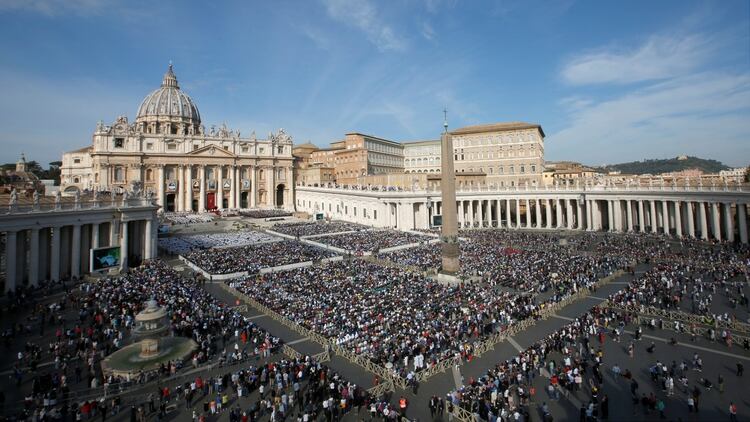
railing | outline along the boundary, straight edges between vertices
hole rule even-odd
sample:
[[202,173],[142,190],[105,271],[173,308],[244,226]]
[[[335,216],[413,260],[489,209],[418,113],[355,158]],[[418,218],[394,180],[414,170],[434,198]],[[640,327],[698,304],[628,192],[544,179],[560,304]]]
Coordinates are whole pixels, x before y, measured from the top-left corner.
[[666,310],[642,305],[640,306],[634,305],[628,306],[612,303],[608,301],[606,305],[610,309],[637,314],[641,318],[668,320],[674,322],[678,322],[686,326],[693,326],[705,329],[711,328],[715,330],[722,329],[731,330],[733,336],[740,334],[746,336],[750,336],[750,325],[739,321],[727,321],[721,320],[705,315],[701,315],[693,314],[677,310]]
[[100,209],[153,206],[153,200],[144,198],[133,198],[123,199],[119,198],[114,201],[108,198],[97,200],[90,200],[75,202],[67,201],[56,203],[52,203],[47,201],[36,204],[31,204],[27,202],[0,207],[0,214],[19,214],[60,211],[70,211]]

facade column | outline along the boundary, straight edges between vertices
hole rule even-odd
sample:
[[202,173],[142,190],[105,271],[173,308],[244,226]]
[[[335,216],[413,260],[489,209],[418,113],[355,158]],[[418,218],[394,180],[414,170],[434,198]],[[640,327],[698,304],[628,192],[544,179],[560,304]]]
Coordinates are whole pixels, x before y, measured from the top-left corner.
[[747,215],[747,204],[737,203],[737,212],[739,223],[739,235],[741,243],[746,244],[748,243]]
[[721,236],[720,217],[719,203],[715,202],[711,204],[712,216],[712,228],[715,239],[720,241],[722,238]]
[[235,197],[236,195],[236,167],[233,165],[229,166],[230,175],[230,185],[228,205],[230,209],[239,208],[236,205]]
[[81,261],[80,257],[81,249],[81,224],[74,224],[72,227],[71,257],[71,277],[79,277],[81,273]]
[[251,173],[251,178],[250,207],[254,209],[257,205],[257,193],[256,176],[257,170],[255,166],[251,166],[249,169]]
[[680,201],[674,201],[675,226],[676,232],[676,237],[682,237],[682,229],[681,210]]
[[223,209],[223,170],[225,166],[221,165],[216,166],[217,176],[217,187],[215,195],[216,195],[216,201],[217,205],[216,205],[218,209]]
[[650,200],[649,199],[650,207],[651,232],[653,233],[657,233],[658,229],[656,206],[654,199]]
[[705,240],[709,240],[708,229],[707,213],[706,206],[707,204],[703,202],[697,202],[696,205],[698,208],[698,216],[701,229],[701,239]]
[[732,217],[731,203],[724,203],[723,206],[724,211],[725,229],[726,238],[728,242],[734,242],[735,238],[734,231],[734,220]]
[[186,167],[186,184],[184,192],[185,192],[185,197],[184,210],[188,212],[192,212],[194,211],[192,202],[193,198],[192,177],[192,172],[193,166],[189,164]]
[[645,232],[645,222],[644,207],[643,200],[638,200],[638,214],[639,230],[641,233]]
[[28,281],[29,285],[35,287],[38,285],[39,277],[39,269],[41,265],[39,258],[39,228],[30,228],[29,249],[29,262]]
[[165,185],[165,165],[159,165],[158,170],[158,186],[157,188],[159,205],[161,208],[161,212],[166,212]]
[[120,226],[120,252],[121,256],[120,265],[120,269],[124,270],[128,268],[128,257],[129,253],[128,244],[128,221],[121,221]]
[[695,238],[695,226],[694,217],[693,206],[692,202],[686,202],[687,222],[688,235],[692,238]]
[[15,291],[16,287],[17,269],[17,231],[8,231],[6,234],[6,249],[5,253],[6,257],[5,261],[6,265],[6,270],[5,291]]
[[51,238],[50,267],[50,281],[60,281],[60,267],[61,239],[61,235],[62,227],[57,226],[50,228]]
[[663,233],[669,235],[670,233],[669,212],[668,201],[664,200],[662,200],[662,211],[663,229]]
[[153,226],[152,219],[145,220],[144,239],[144,259],[149,260],[154,258],[152,255],[152,236]]
[[199,168],[198,178],[200,182],[199,199],[199,212],[206,212],[206,170],[205,165],[200,165]]
[[184,193],[183,195],[184,187],[184,165],[180,164],[177,167],[177,189],[175,192],[175,198],[174,205],[175,211],[180,212],[184,211]]

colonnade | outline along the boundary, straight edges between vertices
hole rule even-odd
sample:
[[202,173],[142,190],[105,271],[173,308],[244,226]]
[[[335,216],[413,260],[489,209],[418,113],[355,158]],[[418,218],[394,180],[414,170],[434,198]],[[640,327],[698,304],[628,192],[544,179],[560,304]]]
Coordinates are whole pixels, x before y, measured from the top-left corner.
[[[559,190],[529,190],[485,192],[458,191],[456,200],[458,228],[499,227],[511,229],[556,229],[623,232],[649,232],[681,237],[748,242],[748,208],[750,194],[738,189],[734,191],[719,191],[712,189],[695,189],[687,191],[604,189],[590,191],[585,189],[560,191]],[[442,203],[439,192],[376,191],[321,187],[298,186],[296,206],[299,211],[321,211],[333,218],[381,227],[391,227],[406,230],[431,228],[435,217],[442,215]],[[322,205],[327,203],[356,205],[359,212],[349,212],[350,206],[335,206],[334,212]]]
[[57,281],[81,276],[90,270],[90,250],[102,247],[120,246],[119,269],[126,269],[132,260],[141,261],[157,257],[157,235],[158,224],[155,213],[157,206],[140,204],[135,206],[109,207],[92,207],[84,209],[62,210],[39,210],[31,212],[0,214],[0,231],[5,237],[4,257],[5,291],[11,291],[21,284],[36,286],[42,280]]

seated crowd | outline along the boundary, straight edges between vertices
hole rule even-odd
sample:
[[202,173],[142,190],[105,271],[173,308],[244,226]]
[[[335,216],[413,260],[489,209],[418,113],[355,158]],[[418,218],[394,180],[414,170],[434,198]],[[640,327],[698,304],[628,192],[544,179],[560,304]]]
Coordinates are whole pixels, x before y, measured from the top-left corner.
[[292,212],[286,210],[276,209],[243,209],[238,211],[241,216],[252,218],[263,218],[284,217],[291,216]]
[[321,243],[352,252],[374,252],[386,248],[429,241],[434,239],[433,238],[406,232],[391,230],[371,230],[317,237],[314,240]]
[[514,322],[531,317],[541,307],[528,295],[518,295],[476,283],[453,286],[443,285],[414,273],[394,267],[386,267],[360,260],[346,260],[328,264],[230,281],[229,285],[250,296],[287,318],[327,337],[334,342],[381,365],[392,363],[399,375],[408,377],[410,371],[416,372],[446,358],[470,353],[476,342],[505,329]]
[[222,249],[194,250],[184,255],[185,258],[205,271],[211,274],[229,274],[241,272],[247,272],[251,274],[257,273],[260,269],[310,261],[317,261],[335,256],[333,252],[297,241],[279,241],[269,243]]
[[369,227],[358,224],[340,221],[322,222],[306,222],[281,223],[273,225],[273,230],[280,233],[297,237],[310,236],[317,235],[350,231],[355,231],[367,229]]
[[174,224],[178,224],[187,225],[201,223],[207,223],[213,221],[214,216],[209,213],[201,213],[179,212],[166,212],[163,216],[164,219]]
[[279,238],[259,231],[244,230],[242,231],[219,233],[209,233],[167,237],[162,237],[158,239],[158,246],[163,249],[169,254],[183,254],[195,250],[203,250],[213,248],[223,248],[236,247],[280,240]]

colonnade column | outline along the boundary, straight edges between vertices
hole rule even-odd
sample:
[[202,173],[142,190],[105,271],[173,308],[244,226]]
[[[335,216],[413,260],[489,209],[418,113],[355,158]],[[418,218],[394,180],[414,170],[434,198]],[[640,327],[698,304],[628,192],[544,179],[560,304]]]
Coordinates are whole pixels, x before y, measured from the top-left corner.
[[516,201],[516,223],[515,228],[518,229],[521,227],[520,208],[520,199],[516,198],[515,203]]
[[8,231],[6,234],[6,272],[5,291],[14,291],[16,287],[17,267],[16,269],[17,259],[17,231]]
[[[579,199],[574,202],[577,204],[577,213],[575,219],[576,225],[578,230],[584,230],[585,218],[584,219],[585,211],[585,201],[580,199]],[[572,205],[573,200],[569,200]],[[573,227],[575,226],[570,226]]]
[[536,223],[535,227],[537,228],[541,228],[541,208],[540,201],[539,199],[535,199],[534,203],[535,205],[535,209]]
[[100,243],[99,236],[100,238],[99,231],[99,223],[95,223],[91,224],[91,247],[94,248],[98,248]]
[[506,199],[505,202],[505,226],[509,228],[511,227],[510,218],[510,199]]
[[694,217],[693,206],[692,202],[687,202],[686,205],[687,219],[687,223],[688,235],[692,238],[696,237],[695,236],[695,226]]
[[52,235],[51,243],[50,264],[50,281],[59,281],[60,277],[60,258],[61,236],[61,227],[57,226],[49,228]]
[[658,229],[657,227],[658,225],[657,220],[656,205],[654,200],[649,200],[650,206],[651,233],[657,233]]
[[206,212],[206,172],[205,165],[199,165],[199,172],[198,177],[200,181],[199,202],[199,212]]
[[123,220],[120,224],[120,269],[124,270],[128,268],[128,222]]
[[737,203],[737,213],[739,221],[739,234],[741,243],[746,244],[748,243],[747,214],[747,204]]
[[469,223],[471,228],[475,227],[474,226],[474,217],[473,200],[469,200],[468,203],[468,210],[467,208]]
[[81,224],[74,224],[72,227],[71,258],[71,276],[76,277],[80,276],[81,264],[80,254],[81,252]]
[[572,199],[565,199],[561,200],[561,202],[566,205],[566,211],[567,227],[568,229],[572,229],[574,228],[573,209],[574,205]]
[[161,212],[165,212],[166,208],[165,191],[165,172],[164,165],[158,165],[158,200],[161,207]]
[[30,228],[29,251],[29,279],[28,281],[31,286],[37,286],[39,279],[39,269],[41,264],[39,258],[39,228]]
[[495,216],[497,223],[497,228],[501,228],[502,214],[501,199],[496,199],[495,201],[496,205],[496,209]]
[[724,212],[725,228],[726,240],[730,242],[734,242],[735,235],[734,234],[734,222],[732,216],[731,203],[723,203]]
[[698,216],[700,224],[701,230],[701,239],[706,240],[709,238],[708,233],[708,227],[707,216],[706,203],[702,202],[697,202],[696,205],[698,208]]
[[632,233],[633,229],[633,213],[632,202],[631,200],[627,200],[626,206],[627,218],[627,231]]
[[484,219],[483,215],[484,211],[484,206],[483,202],[485,202],[481,199],[477,201],[477,217],[480,229],[482,226],[483,228],[483,223]]
[[669,210],[668,203],[666,200],[662,200],[662,211],[663,229],[663,233],[668,235],[670,233],[669,214]]
[[722,237],[721,238],[720,222],[720,218],[719,203],[711,203],[712,217],[712,229],[714,234],[714,238],[720,241]]
[[613,210],[614,206],[614,201],[609,199],[608,204],[608,230],[610,231],[614,231],[614,214]]
[[550,201],[549,199],[545,199],[545,212],[546,222],[545,227],[548,228],[553,228],[551,214]]
[[682,229],[681,210],[680,201],[674,201],[675,224],[676,234],[677,237],[682,237]]
[[144,244],[144,259],[149,260],[153,258],[152,253],[152,232],[153,228],[152,219],[147,219],[145,222],[144,237],[145,235]]
[[638,202],[638,230],[642,233],[646,231],[646,217],[643,213],[643,199],[639,199]]
[[593,219],[593,201],[589,200],[587,200],[587,229],[590,231],[594,230]]

